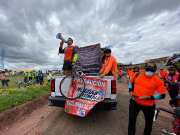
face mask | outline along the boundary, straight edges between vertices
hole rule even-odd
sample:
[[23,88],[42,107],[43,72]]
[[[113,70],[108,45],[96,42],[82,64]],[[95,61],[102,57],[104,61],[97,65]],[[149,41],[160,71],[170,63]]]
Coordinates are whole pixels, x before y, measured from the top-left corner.
[[154,74],[154,72],[148,71],[146,71],[145,74],[147,76],[153,76]]

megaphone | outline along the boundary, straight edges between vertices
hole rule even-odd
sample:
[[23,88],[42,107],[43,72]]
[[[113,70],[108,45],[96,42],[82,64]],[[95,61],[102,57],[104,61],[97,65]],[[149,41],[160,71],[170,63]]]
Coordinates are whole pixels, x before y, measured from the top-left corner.
[[65,42],[66,43],[68,42],[63,38],[62,33],[57,33],[56,35],[56,39],[59,39]]

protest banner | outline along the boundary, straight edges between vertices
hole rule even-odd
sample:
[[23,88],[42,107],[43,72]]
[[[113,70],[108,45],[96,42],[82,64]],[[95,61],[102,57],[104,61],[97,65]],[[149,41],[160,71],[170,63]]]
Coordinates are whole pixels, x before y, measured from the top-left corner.
[[[83,93],[82,95],[79,99],[71,100],[66,100],[65,108],[65,112],[68,112],[66,113],[74,115],[82,117],[88,116],[87,115],[93,108],[97,103],[103,101],[106,93],[107,87],[107,80],[103,80],[99,78],[95,77],[86,77],[84,78],[85,82],[85,86],[86,85],[85,89],[83,89]],[[78,87],[77,88],[76,92],[82,92],[82,88]],[[72,92],[68,92],[71,93],[72,95]],[[78,86],[80,86],[79,84]]]

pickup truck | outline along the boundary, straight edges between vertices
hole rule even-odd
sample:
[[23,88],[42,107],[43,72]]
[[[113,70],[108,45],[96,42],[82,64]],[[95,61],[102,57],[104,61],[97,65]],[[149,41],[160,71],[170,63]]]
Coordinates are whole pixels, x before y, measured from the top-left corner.
[[[95,108],[97,108],[109,110],[115,110],[117,105],[117,101],[116,96],[117,98],[117,93],[116,80],[113,79],[113,76],[105,76],[104,78],[100,78],[97,74],[98,73],[101,66],[102,53],[102,49],[100,46],[100,44],[94,44],[96,45],[92,45],[84,47],[79,48],[78,52],[80,64],[84,73],[86,74],[85,79],[85,85],[87,86],[96,88],[96,84],[100,82],[106,82],[105,94],[102,96],[104,97],[102,101],[98,102],[95,106]],[[65,106],[67,99],[61,95],[59,88],[61,80],[62,80],[64,76],[58,76],[51,80],[50,94],[49,99],[49,105],[54,106],[65,107]],[[97,83],[92,83],[92,86],[91,84],[93,78]]]

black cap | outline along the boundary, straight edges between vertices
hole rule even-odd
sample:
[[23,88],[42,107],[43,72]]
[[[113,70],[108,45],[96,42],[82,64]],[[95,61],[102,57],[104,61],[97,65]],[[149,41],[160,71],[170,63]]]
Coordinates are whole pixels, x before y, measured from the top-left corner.
[[73,43],[73,40],[70,36],[67,41],[71,40]]
[[105,55],[106,54],[107,54],[111,53],[111,49],[107,48],[104,50]]

